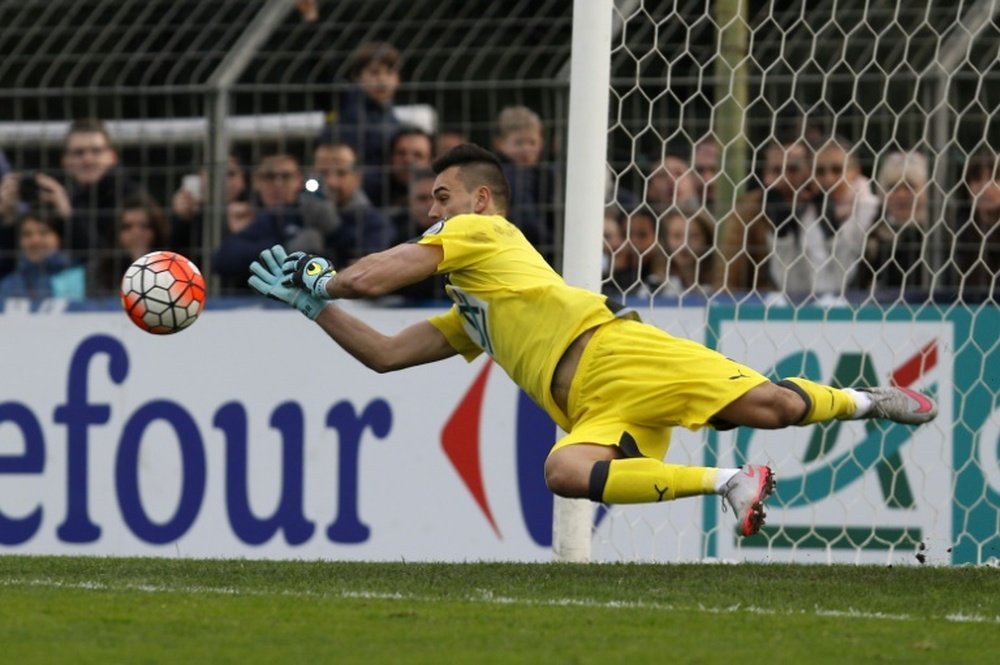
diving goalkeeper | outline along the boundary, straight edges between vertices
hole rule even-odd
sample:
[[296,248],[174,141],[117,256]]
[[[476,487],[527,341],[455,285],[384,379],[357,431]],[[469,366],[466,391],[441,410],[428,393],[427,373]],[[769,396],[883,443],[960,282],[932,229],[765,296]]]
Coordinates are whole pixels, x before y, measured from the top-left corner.
[[[732,507],[744,537],[756,533],[764,522],[764,502],[775,486],[770,467],[750,464],[739,469],[683,466],[664,463],[672,427],[729,429],[738,426],[772,429],[844,419],[883,418],[913,425],[933,420],[937,408],[926,396],[898,387],[839,389],[792,377],[775,383],[756,371],[695,342],[674,337],[611,304],[604,296],[567,285],[505,216],[511,191],[495,156],[478,146],[464,143],[434,161],[433,204],[428,214],[437,221],[420,238],[362,258],[339,273],[326,258],[298,253],[287,255],[280,245],[264,251],[251,266],[250,286],[262,294],[291,304],[313,320],[338,344],[373,371],[386,372],[461,355],[469,362],[485,350],[568,434],[555,443],[544,464],[545,483],[557,495],[609,503],[659,502],[697,495],[718,494]],[[447,292],[455,304],[448,310],[387,337],[335,305],[336,299],[380,296],[435,274],[448,274]]]

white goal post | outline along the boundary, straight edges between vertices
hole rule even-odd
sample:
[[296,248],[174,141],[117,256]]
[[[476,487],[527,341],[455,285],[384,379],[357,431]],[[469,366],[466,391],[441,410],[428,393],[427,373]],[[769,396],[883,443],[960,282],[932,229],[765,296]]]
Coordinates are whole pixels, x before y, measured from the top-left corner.
[[[563,275],[570,284],[597,291],[601,288],[602,231],[607,147],[607,113],[609,97],[612,0],[574,0],[571,54],[565,219]],[[591,525],[595,506],[590,501],[556,497],[553,518],[553,554],[557,561],[578,562],[590,560]]]

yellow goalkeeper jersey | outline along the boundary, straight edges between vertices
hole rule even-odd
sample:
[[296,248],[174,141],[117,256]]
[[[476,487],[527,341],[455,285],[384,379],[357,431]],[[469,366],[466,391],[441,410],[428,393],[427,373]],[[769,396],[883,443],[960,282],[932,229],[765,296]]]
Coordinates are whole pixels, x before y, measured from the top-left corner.
[[503,217],[468,214],[454,217],[436,224],[418,239],[418,243],[441,246],[444,255],[436,271],[449,274],[448,294],[455,304],[447,313],[429,318],[430,323],[442,332],[454,348],[469,362],[485,350],[510,377],[567,432],[572,426],[551,396],[551,381],[556,365],[569,344],[585,330],[615,318],[603,295],[570,286],[555,272],[515,226]]

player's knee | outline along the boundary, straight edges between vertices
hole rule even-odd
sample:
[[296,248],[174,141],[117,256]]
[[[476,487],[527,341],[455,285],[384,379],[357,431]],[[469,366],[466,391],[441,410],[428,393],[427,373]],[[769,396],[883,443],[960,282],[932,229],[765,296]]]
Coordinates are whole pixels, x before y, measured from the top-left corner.
[[551,457],[545,463],[544,472],[546,485],[554,494],[567,498],[582,498],[588,496],[588,483],[580,481],[579,475],[573,465],[561,462],[558,457]]
[[805,417],[806,404],[800,395],[794,391],[776,384],[771,384],[776,388],[772,392],[772,398],[770,402],[770,416],[773,421],[772,428],[783,428],[798,424]]

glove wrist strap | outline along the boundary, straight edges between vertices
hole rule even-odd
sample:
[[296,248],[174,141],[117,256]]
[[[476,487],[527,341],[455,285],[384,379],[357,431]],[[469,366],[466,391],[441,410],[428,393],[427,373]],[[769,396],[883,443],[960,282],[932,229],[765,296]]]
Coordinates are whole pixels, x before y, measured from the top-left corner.
[[324,300],[329,298],[326,288],[327,283],[333,278],[336,273],[332,271],[317,278],[311,290],[313,296]]

